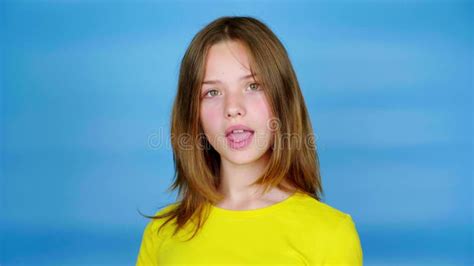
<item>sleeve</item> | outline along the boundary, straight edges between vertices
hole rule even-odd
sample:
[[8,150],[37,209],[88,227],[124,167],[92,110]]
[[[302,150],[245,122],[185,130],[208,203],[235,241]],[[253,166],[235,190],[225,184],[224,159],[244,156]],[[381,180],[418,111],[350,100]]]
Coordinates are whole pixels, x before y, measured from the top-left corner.
[[348,213],[346,216],[340,223],[336,229],[333,238],[329,241],[328,252],[325,261],[323,265],[328,266],[363,266],[363,253],[360,241],[359,236],[352,218]]
[[159,244],[158,241],[159,240],[156,232],[154,224],[152,219],[147,225],[144,231],[137,259],[136,266],[145,266],[157,265],[157,256]]
[[[159,228],[163,223],[166,218],[158,219],[158,220],[154,219],[150,220],[144,230],[140,247],[136,263],[136,266],[153,266],[158,265],[158,256],[160,247],[163,240],[163,234],[158,235]],[[167,206],[159,210],[155,214],[155,216],[160,215],[174,208],[178,204],[174,203]]]

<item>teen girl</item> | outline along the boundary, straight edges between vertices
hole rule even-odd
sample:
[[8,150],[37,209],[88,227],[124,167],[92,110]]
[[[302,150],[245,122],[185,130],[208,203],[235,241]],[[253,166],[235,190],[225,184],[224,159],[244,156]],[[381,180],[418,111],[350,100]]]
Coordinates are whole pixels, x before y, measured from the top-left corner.
[[319,164],[311,123],[296,76],[285,49],[273,32],[259,20],[249,17],[222,17],[210,23],[193,38],[181,62],[178,89],[172,112],[171,131],[175,170],[175,180],[169,189],[178,190],[179,200],[160,209],[145,228],[136,265],[167,265],[171,264],[194,265],[226,264],[309,265],[362,265],[362,251],[357,231],[351,216],[320,201],[322,192]]

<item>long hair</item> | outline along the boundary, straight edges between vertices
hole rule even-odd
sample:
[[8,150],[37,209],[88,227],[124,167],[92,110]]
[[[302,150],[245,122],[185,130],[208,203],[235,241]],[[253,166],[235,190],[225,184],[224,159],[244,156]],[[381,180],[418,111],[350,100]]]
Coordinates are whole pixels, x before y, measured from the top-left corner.
[[223,197],[219,190],[220,155],[211,146],[205,136],[200,121],[200,92],[205,71],[206,57],[211,46],[224,41],[239,41],[247,49],[252,75],[258,74],[259,81],[265,89],[265,93],[275,118],[269,124],[275,131],[274,139],[270,160],[264,172],[253,184],[260,184],[266,191],[275,186],[284,191],[298,191],[309,195],[317,200],[321,200],[322,188],[316,145],[311,123],[297,79],[285,48],[272,31],[263,22],[251,17],[221,17],[211,22],[195,35],[182,58],[176,97],[172,108],[171,125],[171,140],[175,170],[174,181],[167,191],[178,190],[178,200],[164,214],[148,217],[156,219],[169,217],[160,227],[160,229],[173,219],[175,226],[174,235],[189,222],[196,226],[191,239],[195,236],[208,217],[209,205],[219,202]]

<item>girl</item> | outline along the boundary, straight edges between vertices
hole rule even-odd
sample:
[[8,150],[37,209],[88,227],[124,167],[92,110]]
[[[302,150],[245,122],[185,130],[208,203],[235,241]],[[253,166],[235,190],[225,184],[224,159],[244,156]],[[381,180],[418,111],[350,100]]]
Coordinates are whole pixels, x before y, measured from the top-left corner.
[[322,190],[318,158],[311,124],[296,76],[285,49],[273,32],[259,20],[249,17],[222,17],[210,23],[193,38],[181,62],[178,89],[172,112],[171,134],[176,177],[170,189],[178,191],[179,200],[159,210],[145,229],[136,265],[199,264],[241,264],[362,265],[362,251],[357,231],[351,216],[321,202]]

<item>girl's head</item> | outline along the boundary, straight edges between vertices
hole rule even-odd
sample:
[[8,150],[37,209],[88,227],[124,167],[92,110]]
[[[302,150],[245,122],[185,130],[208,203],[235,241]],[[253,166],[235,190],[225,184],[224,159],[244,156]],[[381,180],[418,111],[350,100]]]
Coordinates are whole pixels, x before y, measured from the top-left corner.
[[[222,17],[213,21],[196,34],[192,40],[182,60],[179,77],[178,90],[173,108],[171,122],[171,133],[175,166],[175,180],[170,189],[178,189],[181,200],[179,206],[170,214],[178,220],[178,227],[183,225],[196,213],[200,219],[205,203],[217,203],[223,196],[218,192],[220,167],[225,163],[244,164],[258,161],[266,163],[266,169],[262,175],[254,184],[262,185],[266,190],[275,187],[288,191],[296,189],[310,195],[319,200],[322,192],[318,161],[312,128],[308,114],[296,76],[286,51],[282,44],[271,30],[259,20],[249,17]],[[239,150],[230,144],[227,130],[234,125],[247,126],[253,133],[251,144]]]
[[[270,123],[275,120],[263,86],[259,82],[259,77],[250,67],[250,54],[242,41],[232,40],[223,40],[211,46],[206,55],[204,78],[200,90],[200,124],[207,141],[211,144],[212,148],[220,155],[221,167],[225,164],[238,164],[253,163],[257,161],[261,164],[266,164],[271,153],[272,130]],[[240,133],[232,133],[233,128],[243,128],[244,132]],[[241,141],[247,137],[248,141]]]

